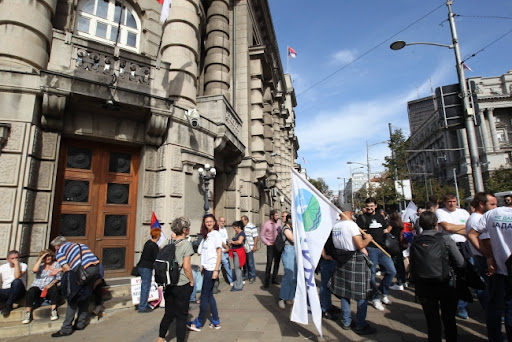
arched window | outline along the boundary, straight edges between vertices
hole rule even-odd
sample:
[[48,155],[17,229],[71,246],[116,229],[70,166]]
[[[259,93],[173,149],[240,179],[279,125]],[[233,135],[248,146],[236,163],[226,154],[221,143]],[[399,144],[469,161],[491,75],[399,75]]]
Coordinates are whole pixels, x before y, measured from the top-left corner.
[[81,2],[78,8],[78,15],[76,25],[76,31],[78,35],[94,39],[112,45],[117,45],[127,50],[138,52],[140,39],[141,25],[140,21],[132,7],[124,1],[108,0],[86,0]]

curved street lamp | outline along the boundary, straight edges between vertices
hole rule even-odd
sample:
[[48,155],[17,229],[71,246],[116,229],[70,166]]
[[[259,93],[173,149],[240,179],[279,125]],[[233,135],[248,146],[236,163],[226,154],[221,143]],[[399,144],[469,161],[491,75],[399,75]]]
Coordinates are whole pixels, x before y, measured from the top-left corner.
[[464,111],[465,125],[470,156],[474,187],[474,192],[480,192],[484,191],[483,179],[479,159],[478,148],[475,130],[475,126],[472,117],[475,113],[469,102],[469,95],[467,85],[460,53],[459,43],[455,24],[454,15],[451,8],[452,0],[447,0],[446,5],[448,9],[448,20],[450,24],[451,35],[453,44],[450,45],[426,42],[407,43],[403,41],[398,41],[394,42],[389,46],[393,50],[399,50],[408,45],[430,45],[450,48],[454,50],[457,71],[460,89],[462,96],[462,102]]
[[209,188],[209,184],[210,180],[214,179],[216,175],[216,169],[208,164],[204,164],[204,169],[199,167],[198,171],[200,178],[203,182],[204,188],[204,207],[205,215],[208,214],[209,206],[208,192]]

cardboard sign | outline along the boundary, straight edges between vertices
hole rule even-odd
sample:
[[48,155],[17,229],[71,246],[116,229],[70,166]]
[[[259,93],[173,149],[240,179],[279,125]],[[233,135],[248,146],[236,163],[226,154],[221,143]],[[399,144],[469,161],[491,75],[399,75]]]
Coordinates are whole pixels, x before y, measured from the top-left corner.
[[[131,293],[133,305],[138,305],[140,302],[141,282],[142,284],[141,276],[137,277],[131,278]],[[148,301],[149,302],[154,301],[159,299],[158,287],[154,280],[154,277],[152,277],[152,281],[149,294]]]

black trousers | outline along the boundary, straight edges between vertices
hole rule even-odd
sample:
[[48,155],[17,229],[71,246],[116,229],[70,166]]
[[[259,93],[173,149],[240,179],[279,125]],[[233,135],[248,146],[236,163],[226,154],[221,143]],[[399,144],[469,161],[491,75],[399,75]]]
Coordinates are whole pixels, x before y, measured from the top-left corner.
[[[456,319],[455,317],[458,303],[456,289],[451,288],[437,298],[420,296],[418,297],[423,309],[427,321],[428,337],[428,342],[442,342],[442,324],[444,328],[446,342],[452,342],[457,341],[457,332]],[[440,316],[439,310],[441,310],[441,314]]]
[[[26,307],[32,308],[35,306],[36,300],[41,297],[40,296],[42,292],[39,288],[34,286],[29,289],[26,295]],[[51,303],[51,305],[56,305],[58,304],[59,296],[59,291],[58,287],[55,285],[49,289],[45,298],[49,299]]]
[[274,265],[272,275],[272,281],[276,281],[277,279],[281,257],[282,252],[278,252],[273,245],[269,246],[267,246],[267,259],[266,263],[265,276],[264,285],[269,285],[270,283],[270,276],[272,269],[272,263],[274,263]]
[[394,263],[396,271],[396,276],[398,286],[399,285],[404,285],[407,281],[407,279],[403,255],[401,254],[397,256],[393,256],[392,259]]
[[165,313],[161,321],[159,331],[159,337],[165,338],[170,326],[174,319],[176,319],[176,338],[178,342],[182,342],[185,341],[187,317],[188,317],[189,303],[190,298],[193,288],[189,283],[181,286],[167,286],[164,293],[165,303]]

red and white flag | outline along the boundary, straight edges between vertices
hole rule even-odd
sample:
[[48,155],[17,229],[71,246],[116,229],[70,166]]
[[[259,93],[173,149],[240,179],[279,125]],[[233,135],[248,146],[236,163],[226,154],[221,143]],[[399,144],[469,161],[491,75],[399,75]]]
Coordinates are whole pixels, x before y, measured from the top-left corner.
[[469,66],[464,63],[462,63],[463,69],[470,70],[468,71],[473,71]]
[[170,9],[172,0],[156,0],[161,4],[162,4],[161,16],[160,17],[160,22],[164,23],[166,21],[169,14]]
[[291,58],[296,58],[297,54],[295,50],[291,47],[288,47],[288,57]]

